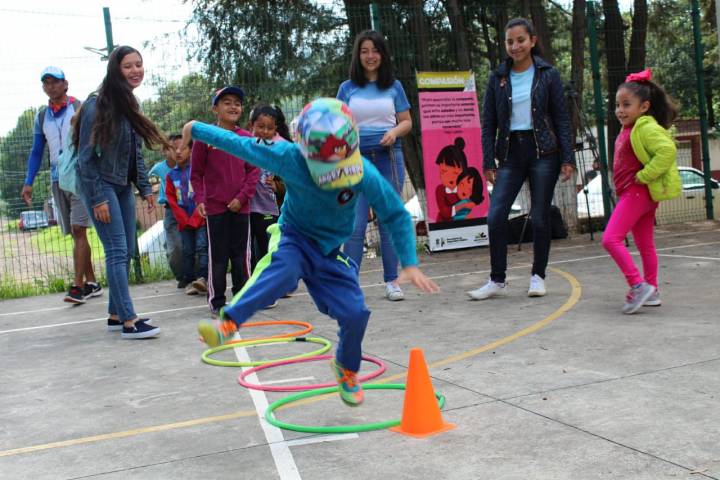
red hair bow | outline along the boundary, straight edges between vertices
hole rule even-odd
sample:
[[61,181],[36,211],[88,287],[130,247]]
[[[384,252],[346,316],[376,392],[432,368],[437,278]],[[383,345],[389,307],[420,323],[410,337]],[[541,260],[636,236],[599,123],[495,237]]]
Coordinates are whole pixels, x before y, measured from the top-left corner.
[[652,73],[650,67],[640,72],[630,74],[626,77],[625,82],[647,82],[651,80]]

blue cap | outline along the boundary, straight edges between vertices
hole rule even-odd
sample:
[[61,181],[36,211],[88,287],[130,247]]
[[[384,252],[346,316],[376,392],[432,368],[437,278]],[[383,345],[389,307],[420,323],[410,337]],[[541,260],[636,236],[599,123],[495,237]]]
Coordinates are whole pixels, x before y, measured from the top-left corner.
[[240,87],[236,86],[227,86],[229,87],[224,87],[216,91],[213,97],[212,102],[213,106],[217,104],[219,100],[223,95],[230,94],[236,95],[242,103],[244,101],[245,93]]
[[65,80],[65,75],[63,71],[59,68],[54,66],[48,66],[42,71],[41,76],[41,81],[43,81],[46,76],[51,76],[59,80]]

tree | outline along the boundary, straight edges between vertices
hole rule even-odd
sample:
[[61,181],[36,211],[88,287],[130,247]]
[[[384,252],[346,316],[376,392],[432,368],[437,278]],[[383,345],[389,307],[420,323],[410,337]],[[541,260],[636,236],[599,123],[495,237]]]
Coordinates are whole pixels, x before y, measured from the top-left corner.
[[617,0],[602,0],[605,19],[604,29],[608,95],[607,100],[607,113],[608,151],[611,159],[614,153],[614,142],[620,130],[620,125],[614,114],[615,106],[615,94],[619,85],[624,81],[630,67],[635,71],[644,69],[645,59],[645,32],[647,28],[647,0],[635,0],[630,43],[630,59],[632,64],[626,63],[625,40],[625,34],[626,26],[620,12]]
[[[27,170],[27,159],[32,147],[33,139],[33,124],[36,112],[32,107],[22,113],[18,118],[15,128],[9,132],[7,136],[0,140],[0,196],[4,202],[5,210],[3,214],[13,217],[17,216],[22,210],[27,208],[22,201],[20,196]],[[42,204],[50,195],[50,187],[49,166],[46,153],[41,164],[41,169],[36,177],[34,184],[33,200],[36,205]]]

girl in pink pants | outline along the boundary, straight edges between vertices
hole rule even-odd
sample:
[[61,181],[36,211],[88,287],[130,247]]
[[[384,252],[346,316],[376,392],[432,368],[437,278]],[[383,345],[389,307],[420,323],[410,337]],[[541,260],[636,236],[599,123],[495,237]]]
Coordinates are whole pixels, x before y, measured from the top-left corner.
[[[667,130],[677,115],[677,110],[672,100],[658,85],[651,81],[651,73],[648,69],[642,72],[629,75],[616,93],[616,115],[623,128],[616,140],[613,178],[618,199],[618,203],[605,229],[602,243],[624,275],[630,288],[622,309],[625,314],[633,314],[644,305],[660,306],[661,302],[657,288],[658,261],[654,243],[654,230],[655,214],[659,201],[674,198],[681,193],[681,183],[676,162],[676,146]],[[641,275],[624,243],[624,238],[631,231],[641,257],[644,275]]]

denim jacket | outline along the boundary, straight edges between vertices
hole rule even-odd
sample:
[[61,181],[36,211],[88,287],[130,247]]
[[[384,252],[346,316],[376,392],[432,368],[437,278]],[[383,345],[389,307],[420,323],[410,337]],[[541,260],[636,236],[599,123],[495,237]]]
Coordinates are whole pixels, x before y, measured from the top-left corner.
[[83,104],[80,122],[80,133],[78,153],[78,169],[80,181],[80,192],[89,199],[89,203],[94,207],[104,203],[108,201],[100,185],[100,180],[117,185],[124,186],[129,184],[128,174],[132,148],[136,148],[136,160],[137,180],[133,179],[142,197],[146,197],[152,193],[147,175],[141,150],[141,142],[137,141],[133,144],[130,122],[126,118],[122,118],[119,124],[120,128],[110,144],[99,152],[90,140],[96,116],[96,105],[97,97],[93,95]]
[[[531,94],[532,120],[538,158],[558,152],[562,164],[575,165],[571,139],[571,124],[559,72],[551,65],[538,56],[533,56],[535,71],[533,79]],[[483,169],[496,169],[496,159],[501,163],[506,159],[509,147],[510,131],[510,120],[512,108],[512,92],[509,74],[513,60],[508,59],[490,76],[484,98],[482,118]]]

